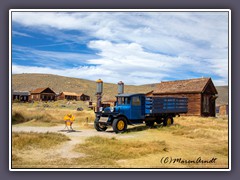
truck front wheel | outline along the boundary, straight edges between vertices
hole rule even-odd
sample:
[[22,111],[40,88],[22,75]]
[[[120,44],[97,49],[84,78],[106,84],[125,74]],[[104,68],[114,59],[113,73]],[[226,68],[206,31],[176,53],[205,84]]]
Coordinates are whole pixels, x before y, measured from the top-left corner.
[[94,122],[94,126],[97,131],[106,131],[107,127],[108,126],[103,125],[102,126],[100,122],[99,124],[99,118],[96,118]]
[[163,122],[163,125],[166,126],[171,126],[169,125],[173,124],[173,118],[170,116],[169,116],[165,118]]
[[118,118],[113,120],[112,127],[115,133],[119,133],[124,132],[127,128],[127,122],[125,118],[124,117],[120,117]]

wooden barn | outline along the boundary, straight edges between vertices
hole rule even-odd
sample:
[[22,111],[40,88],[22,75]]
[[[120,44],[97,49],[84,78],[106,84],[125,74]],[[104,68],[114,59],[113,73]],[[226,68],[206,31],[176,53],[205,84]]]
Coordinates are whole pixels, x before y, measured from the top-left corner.
[[51,89],[49,87],[45,88],[38,88],[29,92],[31,93],[30,96],[29,100],[34,101],[48,101],[55,100],[56,93]]
[[28,102],[30,94],[30,92],[28,91],[13,91],[12,93],[13,101]]
[[162,82],[158,84],[156,89],[152,92],[147,93],[147,96],[169,97],[187,97],[188,99],[188,113],[185,115],[194,116],[210,116],[215,117],[216,113],[215,108],[216,104],[215,102],[217,97],[216,94],[218,93],[211,79],[212,78],[197,78],[199,79],[180,80],[174,81]]

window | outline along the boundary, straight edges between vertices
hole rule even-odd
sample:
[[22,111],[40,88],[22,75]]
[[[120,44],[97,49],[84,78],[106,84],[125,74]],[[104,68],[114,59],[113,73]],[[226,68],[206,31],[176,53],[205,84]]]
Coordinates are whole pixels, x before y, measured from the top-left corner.
[[132,99],[132,105],[135,106],[140,106],[141,104],[140,97],[138,96],[133,96]]
[[118,105],[123,105],[126,104],[124,105],[130,104],[130,98],[128,97],[118,97],[117,99]]
[[124,100],[124,104],[130,104],[130,98],[129,97],[125,97]]

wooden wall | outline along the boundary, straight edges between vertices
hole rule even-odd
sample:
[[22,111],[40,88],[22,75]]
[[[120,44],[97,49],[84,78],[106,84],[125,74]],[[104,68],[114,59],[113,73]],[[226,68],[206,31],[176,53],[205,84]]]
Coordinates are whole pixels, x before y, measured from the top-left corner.
[[29,96],[29,100],[39,101],[43,101],[41,100],[46,101],[51,100],[55,100],[55,94],[53,93],[51,94],[41,93],[42,94],[38,93],[34,94],[36,93],[32,94]]
[[219,115],[220,115],[224,116],[229,114],[228,111],[229,113],[228,106],[229,105],[223,105],[219,106]]

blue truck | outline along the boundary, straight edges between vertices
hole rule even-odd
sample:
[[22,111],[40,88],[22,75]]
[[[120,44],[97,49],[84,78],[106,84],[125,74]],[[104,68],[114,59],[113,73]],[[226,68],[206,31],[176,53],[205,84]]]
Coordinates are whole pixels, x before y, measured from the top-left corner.
[[151,128],[155,123],[159,124],[163,123],[164,127],[173,124],[173,118],[178,115],[178,116],[182,113],[187,113],[188,109],[188,98],[162,97],[146,97],[145,94],[136,93],[134,94],[120,94],[116,96],[117,100],[116,101],[116,107],[107,107],[103,110],[96,113],[96,118],[94,122],[94,126],[97,131],[105,131],[110,125],[116,133],[120,133],[126,131],[128,125],[132,125],[137,124],[144,123]]

